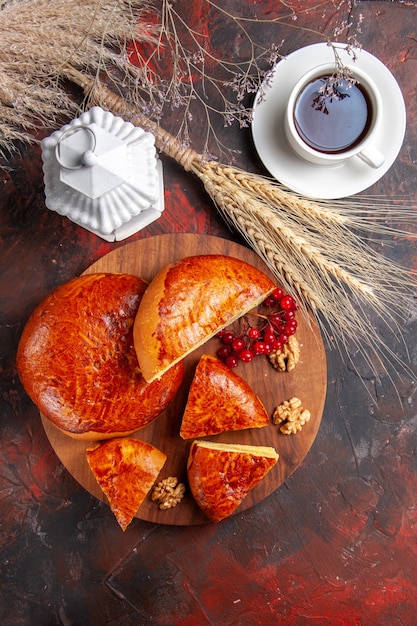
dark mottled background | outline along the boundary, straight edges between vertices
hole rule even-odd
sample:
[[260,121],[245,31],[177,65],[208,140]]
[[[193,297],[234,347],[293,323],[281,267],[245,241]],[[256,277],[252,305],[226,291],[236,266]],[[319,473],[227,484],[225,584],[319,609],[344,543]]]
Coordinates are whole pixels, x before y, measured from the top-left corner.
[[[321,427],[310,452],[292,477],[277,491],[261,504],[220,524],[188,528],[161,526],[135,520],[123,535],[108,508],[84,491],[59,463],[46,438],[36,409],[22,390],[15,368],[15,352],[22,328],[33,308],[55,287],[82,272],[92,262],[120,244],[109,244],[45,208],[39,146],[32,146],[11,161],[12,170],[1,173],[0,218],[0,343],[1,347],[0,412],[1,426],[0,507],[0,626],[105,625],[264,625],[413,626],[417,623],[417,419],[415,407],[415,375],[401,371],[396,379],[397,396],[386,375],[378,382],[361,366],[362,382],[336,351],[328,351],[328,394]],[[394,198],[400,195],[417,207],[417,8],[414,2],[356,2],[351,15],[343,16],[356,22],[363,16],[361,44],[389,66],[404,92],[408,117],[405,141],[395,165],[368,193]],[[195,232],[237,238],[223,222],[197,180],[164,158],[166,210],[160,220],[131,238],[137,239],[167,232]],[[283,54],[320,39],[315,31],[331,32],[341,10],[329,3],[274,30],[264,24],[246,25],[267,42],[284,39]],[[246,52],[236,30],[213,9],[209,13],[198,0],[183,5],[191,23],[204,26],[213,49],[244,56]],[[254,152],[249,130],[236,127],[220,130],[226,143],[239,151],[235,162],[254,171],[263,171]],[[375,244],[383,253],[416,270],[415,243],[400,236],[388,245]],[[222,5],[242,14],[269,17],[284,10],[275,1],[234,3],[230,0]],[[403,331],[413,370],[416,365],[416,314],[413,310]],[[400,350],[391,336],[386,339],[395,351]],[[294,4],[299,7],[314,6],[314,1]]]

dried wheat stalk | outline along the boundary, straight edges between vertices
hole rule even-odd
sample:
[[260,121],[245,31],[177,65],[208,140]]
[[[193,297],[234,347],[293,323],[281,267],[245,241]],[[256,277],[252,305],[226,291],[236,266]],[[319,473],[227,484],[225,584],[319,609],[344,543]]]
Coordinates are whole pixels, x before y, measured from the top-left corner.
[[[202,155],[187,147],[103,85],[68,67],[65,75],[84,89],[91,105],[98,105],[153,133],[158,148],[200,179],[208,193],[226,220],[240,232],[251,246],[264,260],[286,289],[298,298],[301,303],[315,312],[324,332],[335,336],[342,344],[353,343],[365,358],[375,374],[382,368],[384,352],[391,359],[399,359],[381,341],[379,334],[368,320],[369,312],[383,319],[393,333],[401,339],[401,328],[395,312],[400,298],[408,297],[415,292],[417,282],[409,271],[386,259],[371,248],[353,229],[360,225],[363,229],[389,235],[394,232],[383,222],[389,213],[388,207],[374,208],[374,218],[361,220],[363,209],[360,204],[351,206],[350,211],[340,211],[328,204],[309,200],[285,189],[278,183],[267,178],[213,161],[206,161]],[[401,210],[401,218],[406,220],[413,216],[412,211]],[[404,303],[399,312],[406,314]]]
[[79,106],[60,82],[61,68],[70,60],[74,67],[93,75],[107,68],[120,67],[125,73],[128,66],[134,80],[143,71],[125,62],[126,42],[133,39],[153,41],[152,30],[141,22],[134,13],[148,6],[144,0],[85,0],[76,3],[65,0],[0,0],[0,29],[1,35],[0,58],[0,154],[6,154],[16,149],[16,142],[34,142],[34,130],[44,126],[51,127],[57,120],[74,116]]

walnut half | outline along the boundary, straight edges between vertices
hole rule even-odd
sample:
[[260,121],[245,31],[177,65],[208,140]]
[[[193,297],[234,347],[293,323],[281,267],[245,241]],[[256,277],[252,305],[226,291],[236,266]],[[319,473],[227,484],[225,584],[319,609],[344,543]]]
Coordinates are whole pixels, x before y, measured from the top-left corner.
[[310,411],[302,407],[301,399],[294,397],[289,400],[285,401],[276,408],[272,417],[273,424],[280,425],[281,434],[295,434],[301,430],[305,423],[309,421],[311,416]]
[[274,350],[270,352],[269,359],[274,368],[280,371],[290,371],[294,369],[300,358],[300,347],[295,335],[290,335],[287,343],[279,350]]
[[151,496],[151,500],[159,503],[159,509],[167,509],[175,507],[180,502],[184,495],[185,491],[185,486],[183,483],[179,483],[177,477],[168,477],[158,482],[154,487]]

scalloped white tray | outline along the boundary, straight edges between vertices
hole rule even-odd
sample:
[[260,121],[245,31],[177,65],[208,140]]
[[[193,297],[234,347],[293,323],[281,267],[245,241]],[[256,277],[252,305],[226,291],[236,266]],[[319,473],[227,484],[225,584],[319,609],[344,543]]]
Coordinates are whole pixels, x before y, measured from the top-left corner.
[[[160,217],[164,207],[164,193],[162,165],[156,153],[154,138],[152,134],[98,107],[93,107],[42,141],[42,151],[45,191],[45,204],[49,209],[67,217],[72,221],[108,241],[120,241],[132,235]],[[56,157],[56,148],[62,136],[71,128],[82,126],[94,127],[94,125],[104,129],[109,137],[113,136],[125,144],[127,156],[123,182],[94,199],[79,191],[76,184],[71,185],[71,180],[75,181],[75,177],[90,175],[88,168],[72,171],[63,169]],[[96,147],[102,161],[108,163],[108,155],[104,152],[100,155],[100,146]],[[99,176],[106,176],[106,165],[98,172],[93,172]],[[111,176],[111,162],[108,172]]]

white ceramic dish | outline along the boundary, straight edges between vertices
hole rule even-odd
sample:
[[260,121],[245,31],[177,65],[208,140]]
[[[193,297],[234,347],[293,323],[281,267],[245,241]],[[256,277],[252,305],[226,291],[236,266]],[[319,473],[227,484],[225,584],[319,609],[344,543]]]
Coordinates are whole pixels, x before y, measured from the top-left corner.
[[347,53],[343,44],[336,44],[343,63],[356,66],[371,75],[383,95],[383,118],[380,131],[376,140],[376,146],[383,154],[385,158],[384,164],[377,169],[372,168],[362,162],[357,156],[340,165],[330,167],[315,165],[303,160],[291,149],[285,136],[284,125],[285,110],[289,96],[296,83],[311,67],[334,61],[334,53],[332,47],[323,42],[302,48],[290,54],[276,65],[271,78],[262,86],[255,99],[253,112],[252,133],[255,146],[261,160],[272,176],[289,188],[303,195],[319,199],[335,199],[352,195],[368,188],[385,174],[396,159],[404,139],[406,120],[405,104],[399,85],[389,69],[377,58],[365,50],[358,50],[356,61]]
[[[164,207],[163,178],[162,166],[156,152],[154,135],[98,107],[94,107],[42,141],[42,151],[46,206],[95,234],[108,241],[118,241],[127,238],[160,217]],[[78,150],[76,156],[78,160],[84,149],[79,147],[76,141],[82,139],[74,130],[88,128],[94,140],[95,152],[95,164],[91,167],[78,166],[67,168],[57,157],[57,147],[68,132],[72,130],[72,138]],[[67,150],[67,157],[73,155],[76,148],[72,147],[72,152]],[[84,141],[91,141],[89,135]]]

